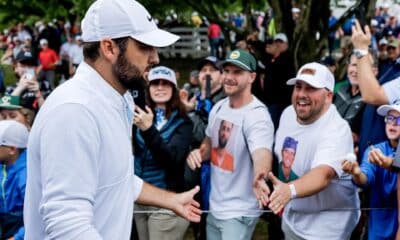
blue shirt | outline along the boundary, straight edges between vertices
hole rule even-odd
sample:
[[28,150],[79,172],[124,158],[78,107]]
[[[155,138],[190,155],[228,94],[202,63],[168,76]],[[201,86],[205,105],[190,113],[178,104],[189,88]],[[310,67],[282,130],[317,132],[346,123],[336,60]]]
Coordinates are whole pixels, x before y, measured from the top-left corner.
[[[22,216],[23,212],[23,208],[25,192],[26,182],[26,150],[23,150],[14,164],[10,165],[1,165],[0,182],[1,186],[0,193],[1,191],[0,202],[0,213],[10,213],[14,215]],[[15,233],[14,238],[17,239],[23,239],[24,235],[24,227],[22,227]]]
[[[373,164],[368,161],[368,154],[371,148],[368,148],[364,154],[361,165],[361,170],[367,177],[367,183],[361,187],[370,189],[370,208],[392,208],[388,210],[373,210],[369,211],[368,234],[370,240],[377,239],[395,239],[396,233],[398,226],[398,222],[397,218],[398,214],[397,205],[397,173],[385,169]],[[395,149],[391,147],[388,141],[385,141],[373,146],[380,149],[384,155],[393,157],[395,153]]]

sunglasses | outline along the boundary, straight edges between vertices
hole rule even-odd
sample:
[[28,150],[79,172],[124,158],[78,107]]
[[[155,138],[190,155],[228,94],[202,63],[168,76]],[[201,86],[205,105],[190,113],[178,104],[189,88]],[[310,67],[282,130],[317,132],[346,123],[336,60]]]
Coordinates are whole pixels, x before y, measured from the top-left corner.
[[384,119],[385,123],[391,123],[397,126],[400,126],[400,116],[398,117],[397,117],[390,115],[386,115]]

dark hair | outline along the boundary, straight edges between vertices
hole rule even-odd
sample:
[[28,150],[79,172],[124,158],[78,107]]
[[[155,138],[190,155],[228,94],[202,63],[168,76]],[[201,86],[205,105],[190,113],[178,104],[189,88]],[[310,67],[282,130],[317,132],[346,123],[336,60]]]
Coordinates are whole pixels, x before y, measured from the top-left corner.
[[[99,50],[100,48],[100,42],[98,41],[96,42],[84,42],[83,45],[83,54],[84,58],[92,62],[96,61],[100,56]],[[112,39],[117,45],[120,51],[120,54],[124,54],[126,50],[128,41],[130,37],[121,37],[123,38],[118,38]]]
[[[173,110],[178,110],[178,114],[182,117],[186,117],[187,115],[186,109],[184,105],[181,101],[179,95],[179,90],[171,83],[169,83],[172,88],[172,95],[170,100],[166,103],[165,116],[168,120]],[[149,106],[153,111],[156,107],[156,103],[151,99],[150,92],[150,87],[151,83],[147,86],[146,93],[146,101]]]

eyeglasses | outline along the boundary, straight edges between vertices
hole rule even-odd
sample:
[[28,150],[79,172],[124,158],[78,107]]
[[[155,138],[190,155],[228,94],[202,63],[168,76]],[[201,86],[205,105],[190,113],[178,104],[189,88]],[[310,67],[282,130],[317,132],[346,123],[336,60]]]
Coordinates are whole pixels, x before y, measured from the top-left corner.
[[400,116],[396,117],[391,115],[389,115],[385,116],[385,120],[384,118],[385,123],[391,123],[397,126],[400,126]]

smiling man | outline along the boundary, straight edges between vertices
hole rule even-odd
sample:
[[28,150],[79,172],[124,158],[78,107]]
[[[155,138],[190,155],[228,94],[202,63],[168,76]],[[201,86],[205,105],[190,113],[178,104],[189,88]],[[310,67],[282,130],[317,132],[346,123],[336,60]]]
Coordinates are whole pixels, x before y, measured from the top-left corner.
[[[348,174],[344,174],[341,168],[341,162],[347,153],[353,152],[353,146],[351,132],[349,125],[339,114],[332,102],[334,83],[334,78],[328,68],[318,63],[313,62],[302,66],[295,77],[287,81],[287,85],[294,85],[292,96],[292,105],[285,109],[282,115],[275,139],[275,152],[278,157],[279,162],[285,161],[281,153],[287,145],[295,145],[295,155],[291,166],[292,176],[289,183],[283,183],[288,180],[284,178],[279,180],[271,173],[269,177],[274,185],[274,191],[270,197],[269,207],[277,214],[284,208],[282,223],[282,229],[285,234],[285,239],[349,239],[352,231],[357,224],[360,214],[358,210],[334,211],[338,208],[356,208],[360,205],[356,189],[353,187]],[[286,139],[291,139],[292,144],[285,143]],[[285,171],[280,163],[281,172]]]
[[179,215],[193,221],[200,221],[198,203],[193,200],[193,195],[199,191],[198,187],[188,192],[177,194],[162,190],[145,183],[134,175],[134,165],[131,142],[134,102],[128,90],[140,82],[143,74],[159,61],[156,47],[168,46],[178,40],[177,36],[158,29],[147,10],[137,2],[132,0],[98,0],[91,5],[82,22],[84,62],[80,64],[73,78],[55,90],[40,110],[32,129],[28,147],[28,171],[24,215],[24,221],[26,225],[26,239],[129,239],[130,235],[134,202],[171,209]]
[[250,53],[244,50],[234,50],[223,63],[223,86],[227,97],[218,102],[211,110],[206,131],[206,137],[199,149],[193,150],[187,158],[187,163],[192,170],[201,167],[203,162],[211,158],[211,175],[210,212],[207,217],[207,239],[226,240],[234,239],[241,240],[247,240],[251,239],[253,231],[260,215],[259,204],[267,204],[269,190],[264,180],[272,166],[272,148],[274,128],[268,111],[264,104],[251,94],[251,85],[254,81],[256,76],[256,60]]

